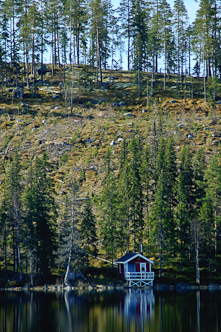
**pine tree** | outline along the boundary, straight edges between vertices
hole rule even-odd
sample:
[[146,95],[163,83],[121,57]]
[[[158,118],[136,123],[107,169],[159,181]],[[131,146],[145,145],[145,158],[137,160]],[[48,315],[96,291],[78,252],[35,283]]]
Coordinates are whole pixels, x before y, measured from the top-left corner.
[[89,24],[90,46],[90,64],[94,66],[95,62],[97,69],[97,82],[99,77],[99,79],[102,84],[102,64],[105,64],[108,57],[108,52],[107,47],[109,40],[108,26],[106,17],[107,18],[109,14],[108,10],[109,10],[108,2],[101,0],[91,0],[89,3]]
[[51,47],[51,55],[52,71],[52,75],[54,75],[55,66],[56,64],[60,65],[60,34],[62,25],[62,21],[64,14],[64,3],[57,0],[47,0],[46,3],[45,10],[45,14],[47,21],[48,25],[47,26],[47,32],[50,36],[50,41],[49,43]]
[[183,0],[177,0],[175,1],[174,2],[173,13],[174,17],[173,19],[174,31],[176,36],[176,40],[177,58],[176,56],[177,72],[180,77],[184,74],[184,64],[185,54],[186,34],[186,28],[188,17],[186,8]]
[[[120,3],[118,10],[119,15],[121,24],[121,28],[123,36],[124,36],[127,41],[127,69],[130,70],[131,68],[130,63],[131,65],[131,56],[132,58],[131,51],[132,29],[132,25],[133,13],[132,8],[133,10],[134,0],[121,0]],[[126,12],[126,16],[125,14]]]
[[195,21],[194,22],[194,37],[193,44],[194,52],[198,54],[198,59],[202,59],[202,63],[204,68],[204,72],[203,76],[208,77],[212,75],[211,71],[214,46],[214,39],[213,26],[215,13],[214,8],[212,5],[213,1],[209,0],[201,0],[199,4],[199,8],[197,12]]
[[146,3],[142,0],[135,0],[132,10],[133,15],[132,22],[132,35],[133,39],[132,43],[133,47],[133,66],[135,70],[140,71],[141,71],[147,68],[147,44],[148,36],[147,25],[146,23],[148,19],[147,15],[148,13],[147,7]]
[[65,15],[63,20],[66,21],[68,15],[69,36],[70,37],[69,52],[69,56],[70,64],[72,64],[72,53],[74,58],[73,64],[74,63],[79,64],[80,62],[80,54],[82,43],[83,41],[86,28],[87,15],[86,8],[86,4],[85,0],[69,0],[65,2],[65,11],[67,15]]
[[21,9],[22,1],[20,0],[5,0],[4,3],[4,11],[9,22],[10,30],[9,30],[10,50],[10,60],[11,68],[12,66],[17,68],[17,65],[19,61],[19,49],[18,34],[18,30],[16,26],[16,21],[20,15],[21,13]]
[[158,70],[158,62],[160,50],[160,35],[159,12],[159,1],[157,0],[154,4],[154,6],[152,12],[151,22],[150,29],[151,30],[150,43],[149,49],[152,49],[152,72],[157,72]]
[[167,0],[163,0],[160,7],[160,20],[162,25],[163,31],[162,30],[163,35],[163,39],[164,59],[164,91],[166,91],[166,82],[167,64],[167,46],[169,43],[172,36],[172,32],[171,25],[172,14],[170,6],[166,1]]
[[21,16],[20,21],[19,19],[18,25],[20,28],[20,40],[24,43],[26,51],[26,56],[25,54],[26,60],[27,81],[27,85],[29,88],[28,70],[29,72],[28,65],[30,56],[29,51],[31,54],[31,72],[33,76],[33,97],[36,93],[36,88],[35,67],[36,61],[40,60],[39,59],[40,47],[40,33],[43,31],[39,27],[41,23],[39,11],[36,3],[34,3],[24,8],[24,16]]

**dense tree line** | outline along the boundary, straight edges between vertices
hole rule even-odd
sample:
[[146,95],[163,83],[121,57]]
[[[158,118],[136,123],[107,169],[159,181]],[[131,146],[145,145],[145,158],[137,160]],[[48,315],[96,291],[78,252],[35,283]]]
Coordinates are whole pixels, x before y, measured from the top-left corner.
[[[92,0],[88,1],[82,0],[37,0],[33,1],[5,0],[0,2],[0,51],[1,73],[2,77],[7,77],[3,63],[9,63],[16,68],[19,62],[24,64],[27,72],[35,73],[35,67],[37,63],[43,64],[45,56],[49,54],[53,73],[55,65],[68,64],[89,64],[97,67],[97,76],[102,82],[102,68],[119,69],[126,65],[122,63],[122,49],[126,53],[128,70],[159,72],[160,65],[164,74],[176,73],[180,76],[194,74],[207,77],[221,74],[220,51],[221,12],[219,0],[200,0],[195,22],[189,24],[187,11],[183,0],[175,0],[173,8],[164,0],[149,1],[145,0],[121,0],[118,8],[114,10],[110,0]],[[28,87],[29,75],[26,79]]]
[[109,167],[107,172],[101,197],[101,205],[99,218],[102,222],[98,230],[99,237],[103,239],[103,247],[109,258],[115,258],[118,251],[121,255],[126,251],[139,251],[142,242],[145,252],[154,257],[158,263],[159,273],[161,277],[163,267],[171,266],[182,271],[187,267],[196,271],[196,280],[200,283],[200,268],[205,268],[209,274],[219,269],[220,243],[220,213],[219,208],[220,192],[220,159],[218,154],[213,155],[207,165],[205,161],[205,155],[203,149],[193,152],[189,146],[183,145],[177,157],[172,138],[165,139],[161,138],[157,140],[157,147],[144,143],[138,132],[136,137],[123,144],[118,165],[109,163]]
[[92,257],[98,257],[106,259],[113,263],[116,258],[128,251],[139,251],[142,243],[145,254],[153,258],[161,276],[163,269],[170,266],[179,271],[192,270],[196,272],[196,281],[200,283],[200,269],[204,269],[208,275],[220,271],[220,228],[221,212],[220,208],[221,180],[220,155],[215,153],[206,164],[204,150],[192,151],[189,145],[183,145],[178,154],[171,137],[163,138],[159,122],[150,133],[153,142],[148,144],[138,131],[136,135],[128,141],[123,140],[119,157],[113,161],[111,149],[107,151],[102,171],[103,183],[101,191],[94,197],[79,198],[80,183],[74,181],[66,195],[60,196],[55,192],[50,165],[45,154],[41,158],[37,158],[22,166],[16,153],[7,165],[2,183],[2,196],[0,210],[0,239],[1,249],[0,254],[2,274],[4,278],[12,277],[20,280],[26,278],[33,284],[37,275],[47,278],[54,271],[65,271],[66,280],[70,271],[80,271],[89,265]]
[[[77,183],[73,183],[69,194],[61,201],[56,194],[52,174],[52,168],[48,161],[47,155],[44,152],[41,158],[37,157],[22,167],[18,154],[19,153],[15,153],[10,161],[6,164],[4,177],[1,184],[2,191],[0,209],[0,238],[1,248],[0,252],[1,270],[1,277],[5,280],[12,278],[18,280],[29,280],[31,284],[34,284],[34,278],[38,277],[43,280],[48,280],[54,268],[63,269],[68,274],[71,270],[71,264],[75,261],[78,268],[78,261],[83,261],[82,257],[86,257],[89,253],[93,255],[97,255],[97,240],[95,218],[92,212],[92,205],[88,196],[82,201],[76,197],[79,186]],[[79,207],[79,202],[81,202],[81,210]],[[84,258],[86,262],[89,259]]]

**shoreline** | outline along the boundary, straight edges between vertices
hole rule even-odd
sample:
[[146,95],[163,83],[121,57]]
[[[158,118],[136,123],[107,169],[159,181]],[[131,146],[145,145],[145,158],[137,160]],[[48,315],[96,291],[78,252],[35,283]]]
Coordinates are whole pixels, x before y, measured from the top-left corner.
[[26,291],[42,291],[47,292],[64,291],[85,290],[89,291],[120,290],[132,289],[141,290],[145,290],[152,289],[156,291],[176,291],[180,292],[187,291],[202,291],[206,290],[211,291],[217,291],[221,290],[221,285],[210,283],[212,284],[206,285],[193,285],[186,283],[182,282],[175,285],[160,284],[156,284],[152,286],[140,287],[135,287],[131,288],[126,285],[105,284],[87,285],[66,286],[60,285],[49,285],[29,287],[30,286],[16,287],[0,288],[0,292],[3,291],[15,291],[19,292]]

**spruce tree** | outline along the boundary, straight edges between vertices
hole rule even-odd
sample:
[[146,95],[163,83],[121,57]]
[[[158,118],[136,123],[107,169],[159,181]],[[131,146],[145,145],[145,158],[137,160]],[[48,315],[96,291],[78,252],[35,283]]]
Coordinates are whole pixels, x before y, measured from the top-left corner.
[[70,285],[70,277],[71,273],[81,273],[82,267],[84,261],[83,258],[81,232],[80,228],[81,220],[80,203],[81,199],[78,198],[79,190],[79,184],[76,182],[71,183],[70,192],[66,194],[60,205],[58,223],[58,240],[56,254],[56,262],[60,268],[65,270],[64,279],[64,285]]
[[55,220],[57,215],[54,197],[54,191],[52,178],[50,172],[50,165],[48,162],[46,154],[44,153],[41,159],[37,157],[36,159],[30,167],[28,181],[26,185],[26,191],[24,195],[24,201],[26,212],[25,220],[28,234],[27,235],[29,239],[27,246],[27,250],[31,251],[30,256],[35,260],[35,264],[37,271],[47,278],[53,265],[54,258],[53,253],[55,249],[55,237],[56,229]]
[[117,206],[118,202],[116,181],[113,170],[113,165],[111,159],[111,152],[112,151],[108,150],[105,159],[105,166],[106,168],[105,173],[104,184],[103,189],[98,200],[100,214],[99,217],[99,238],[102,239],[102,246],[105,251],[107,256],[111,261],[113,267],[113,262],[116,256],[118,237],[118,210]]
[[121,251],[122,255],[125,251],[129,252],[132,246],[131,241],[130,217],[130,195],[129,191],[130,185],[129,178],[130,166],[127,154],[124,162],[120,164],[120,172],[117,191],[119,203],[118,205],[119,211],[118,209],[119,215],[119,244]]
[[141,156],[141,150],[140,148],[141,142],[139,134],[137,137],[132,139],[129,145],[129,149],[131,156],[129,165],[128,180],[128,194],[130,205],[130,231],[132,235],[134,248],[135,252],[139,248],[141,243],[143,243],[144,220],[143,205],[144,204],[143,197],[142,179]]
[[97,254],[97,244],[98,238],[97,240],[96,221],[94,213],[93,215],[92,207],[92,203],[90,197],[87,197],[86,202],[84,206],[84,210],[82,215],[81,228],[80,230],[81,234],[82,243],[83,249],[84,250],[86,254],[88,254],[96,256]]
[[175,238],[176,232],[175,217],[175,209],[176,203],[175,190],[177,178],[177,167],[176,162],[175,147],[173,139],[171,137],[166,141],[165,148],[165,178],[167,190],[168,209],[168,213],[167,220],[168,220],[167,227],[167,250],[169,254],[174,256],[175,252]]
[[144,208],[144,212],[145,224],[147,240],[148,242],[149,234],[149,212],[152,187],[153,186],[151,186],[153,174],[153,168],[151,162],[150,149],[148,145],[146,144],[142,152],[142,162],[141,167],[142,185],[143,190]]
[[183,146],[181,149],[179,156],[179,165],[177,182],[176,189],[176,195],[177,205],[175,215],[176,213],[176,219],[178,246],[178,252],[180,259],[180,272],[183,268],[184,259],[188,257],[188,251],[190,248],[190,228],[191,222],[193,215],[193,209],[194,203],[192,194],[193,178],[193,172],[192,168],[191,155],[189,147]]
[[6,191],[5,198],[7,202],[6,214],[8,214],[8,218],[10,218],[12,227],[13,243],[13,255],[14,266],[13,268],[14,276],[15,278],[15,273],[19,273],[19,278],[22,279],[22,261],[21,257],[22,227],[22,201],[21,203],[22,188],[21,181],[22,183],[21,168],[21,162],[20,164],[18,153],[15,153],[12,160],[8,166],[6,170]]
[[166,244],[168,240],[167,234],[169,222],[168,218],[170,209],[169,205],[168,194],[168,190],[167,183],[164,170],[162,169],[158,180],[154,197],[153,206],[152,204],[150,212],[151,226],[151,239],[155,238],[157,242],[157,246],[159,251],[159,277],[163,276],[162,275],[162,268],[164,252],[166,248]]
[[199,212],[199,216],[201,224],[201,242],[200,247],[202,266],[206,266],[205,267],[210,273],[214,270],[215,266],[214,261],[214,245],[215,241],[214,232],[214,216],[212,202],[209,198],[205,198],[203,202]]
[[[205,173],[204,181],[206,181],[206,202],[210,201],[210,216],[212,208],[213,232],[214,236],[212,236],[213,240],[213,251],[214,253],[213,264],[215,271],[217,268],[219,247],[219,243],[220,221],[221,209],[220,211],[221,188],[221,167],[219,161],[219,156],[216,154],[212,156],[207,169]],[[208,207],[208,202],[207,205]],[[205,204],[204,207],[205,209]]]

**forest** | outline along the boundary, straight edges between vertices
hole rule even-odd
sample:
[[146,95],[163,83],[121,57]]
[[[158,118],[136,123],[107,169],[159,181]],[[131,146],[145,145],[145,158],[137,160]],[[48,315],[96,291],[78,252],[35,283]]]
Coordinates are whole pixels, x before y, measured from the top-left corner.
[[[36,64],[43,66],[45,58],[50,59],[47,63],[52,63],[52,73],[56,64],[88,64],[97,68],[97,74],[102,82],[102,68],[121,69],[156,72],[162,71],[165,75],[173,73],[180,75],[192,75],[209,77],[220,74],[220,20],[221,14],[220,1],[214,0],[200,0],[195,20],[190,24],[188,20],[188,14],[183,0],[175,0],[173,8],[164,0],[149,1],[145,0],[121,0],[118,8],[114,10],[110,0],[64,0],[60,1],[54,0],[37,0],[33,1],[5,0],[0,2],[0,24],[1,28],[0,43],[0,63],[10,62],[14,67],[22,62],[24,66],[24,73],[30,71],[34,75]],[[6,75],[4,66],[1,66],[2,76]],[[27,85],[30,83],[27,76]]]
[[[28,1],[6,0],[0,2],[0,74],[1,78],[0,131],[0,286],[30,284],[31,286],[56,281],[51,277],[62,278],[66,283],[71,272],[84,277],[99,274],[99,269],[117,277],[113,262],[127,251],[139,251],[142,243],[145,255],[154,260],[154,268],[159,280],[186,281],[201,283],[218,282],[221,265],[220,219],[221,177],[220,152],[220,79],[221,69],[220,44],[220,1],[200,0],[195,22],[189,24],[185,3],[181,0],[175,0],[173,8],[164,0],[149,1],[139,0],[122,0],[115,11],[109,0]],[[44,59],[50,54],[49,66]]]
[[218,273],[220,266],[220,217],[221,171],[219,153],[213,155],[207,165],[203,147],[196,152],[191,151],[189,146],[182,146],[177,160],[173,138],[163,139],[162,127],[156,129],[152,144],[144,143],[145,139],[139,132],[128,142],[123,140],[117,161],[113,162],[111,148],[107,149],[103,164],[104,174],[102,181],[102,188],[98,194],[78,199],[79,186],[84,179],[83,173],[81,180],[72,183],[68,194],[63,195],[62,203],[58,199],[54,187],[51,167],[45,154],[21,165],[17,152],[7,164],[3,183],[4,193],[0,209],[1,245],[1,257],[3,270],[7,279],[8,269],[21,279],[26,275],[32,280],[37,273],[47,278],[53,270],[64,271],[67,267],[77,272],[86,270],[90,265],[90,257],[102,257],[113,263],[116,257],[127,251],[139,251],[142,243],[146,254],[154,258],[160,277],[165,266],[180,272],[187,270],[196,272],[196,282],[200,283],[200,271],[205,269],[204,277]]

